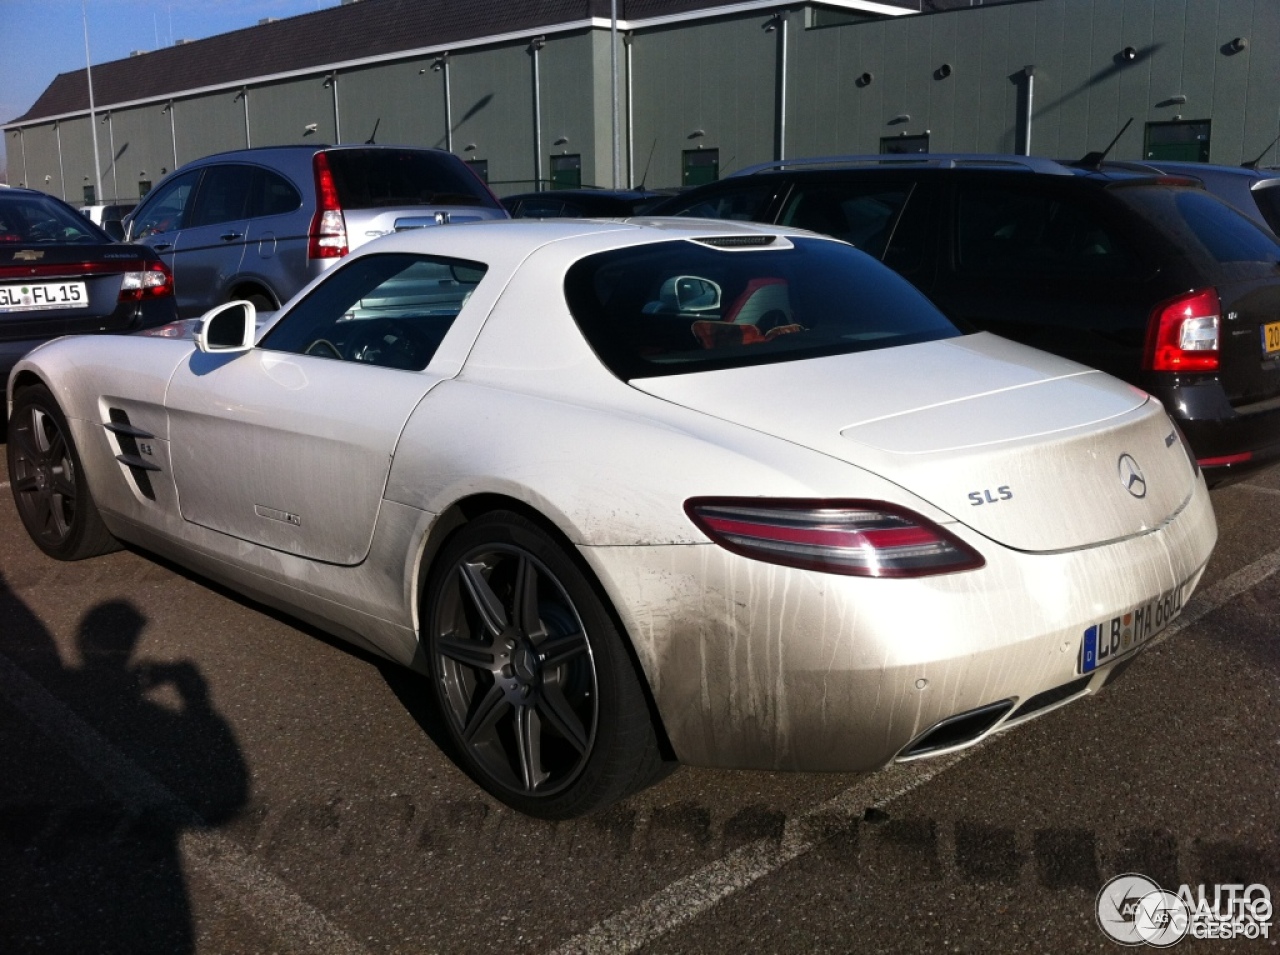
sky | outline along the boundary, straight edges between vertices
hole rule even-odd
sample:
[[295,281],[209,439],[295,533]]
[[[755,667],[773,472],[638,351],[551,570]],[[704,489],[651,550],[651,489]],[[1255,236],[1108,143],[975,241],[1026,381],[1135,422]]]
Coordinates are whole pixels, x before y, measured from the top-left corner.
[[87,18],[91,64],[126,58],[134,50],[151,51],[172,45],[176,39],[198,39],[254,25],[265,17],[288,17],[336,5],[340,0],[0,0],[0,37],[4,42],[0,60],[0,123],[24,114],[58,74],[85,68],[85,22]]

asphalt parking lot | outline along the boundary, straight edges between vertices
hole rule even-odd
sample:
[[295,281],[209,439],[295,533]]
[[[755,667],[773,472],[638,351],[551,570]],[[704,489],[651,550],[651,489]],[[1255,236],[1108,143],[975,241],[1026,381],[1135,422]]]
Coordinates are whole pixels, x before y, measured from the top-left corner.
[[[1072,952],[1119,951],[1095,923],[1095,898],[1106,879],[1124,872],[1144,873],[1163,887],[1256,883],[1280,890],[1280,733],[1274,713],[1280,698],[1280,468],[1213,493],[1221,540],[1199,589],[1175,626],[1104,692],[951,758],[902,766],[868,777],[716,772],[688,769],[600,817],[550,824],[521,817],[486,798],[447,758],[420,679],[137,552],[126,551],[74,565],[43,558],[21,529],[0,464],[0,743],[7,768],[0,776],[0,953],[365,953]],[[1272,939],[1182,940],[1178,950],[1250,952],[1275,948]]]

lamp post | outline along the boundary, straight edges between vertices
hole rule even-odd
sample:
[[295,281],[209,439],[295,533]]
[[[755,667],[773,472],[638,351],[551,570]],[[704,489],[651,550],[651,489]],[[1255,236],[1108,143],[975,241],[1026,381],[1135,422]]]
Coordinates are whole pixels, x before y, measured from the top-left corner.
[[88,87],[90,114],[90,125],[92,136],[95,170],[95,201],[99,202],[103,201],[101,168],[98,145],[96,116],[93,84],[92,79],[87,16],[86,0],[82,0],[82,17],[85,47],[86,63],[86,74]]

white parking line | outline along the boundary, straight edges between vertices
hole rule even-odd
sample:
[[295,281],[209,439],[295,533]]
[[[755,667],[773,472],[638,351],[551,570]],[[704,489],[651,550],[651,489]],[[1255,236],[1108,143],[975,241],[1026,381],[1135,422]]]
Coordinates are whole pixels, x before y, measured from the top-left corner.
[[104,786],[110,796],[130,813],[157,812],[168,822],[182,828],[181,845],[184,864],[189,872],[199,874],[219,891],[227,893],[285,946],[283,950],[328,955],[368,955],[368,951],[293,892],[285,883],[259,865],[234,842],[210,829],[203,819],[154,777],[135,764],[6,656],[0,653],[0,695],[50,739],[65,748],[72,759]]
[[[852,822],[871,806],[881,808],[955,766],[977,749],[972,747],[954,755],[922,763],[898,764],[865,779],[832,799],[807,812],[788,819],[781,842],[763,839],[742,847],[561,944],[552,955],[627,955],[689,922],[727,898],[779,870],[783,866],[816,847],[831,828],[811,824],[821,819]],[[1191,626],[1241,594],[1280,572],[1280,548],[1195,594],[1177,620],[1152,641],[1153,645]]]

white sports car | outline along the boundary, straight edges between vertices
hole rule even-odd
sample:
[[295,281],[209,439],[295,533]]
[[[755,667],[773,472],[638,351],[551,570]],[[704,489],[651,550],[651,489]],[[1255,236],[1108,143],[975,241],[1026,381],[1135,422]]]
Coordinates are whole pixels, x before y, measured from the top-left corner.
[[597,809],[650,783],[674,762],[720,767],[858,771],[954,749],[1098,690],[1177,613],[1197,583],[1217,535],[1204,483],[1164,409],[1145,394],[1103,374],[987,334],[962,335],[907,283],[846,244],[794,230],[682,219],[476,223],[400,233],[369,244],[312,284],[256,331],[252,307],[238,302],[144,337],[60,339],[33,352],[11,374],[8,456],[14,497],[27,530],[48,555],[78,560],[128,540],[425,674],[469,774],[497,798],[526,813],[557,819]]

